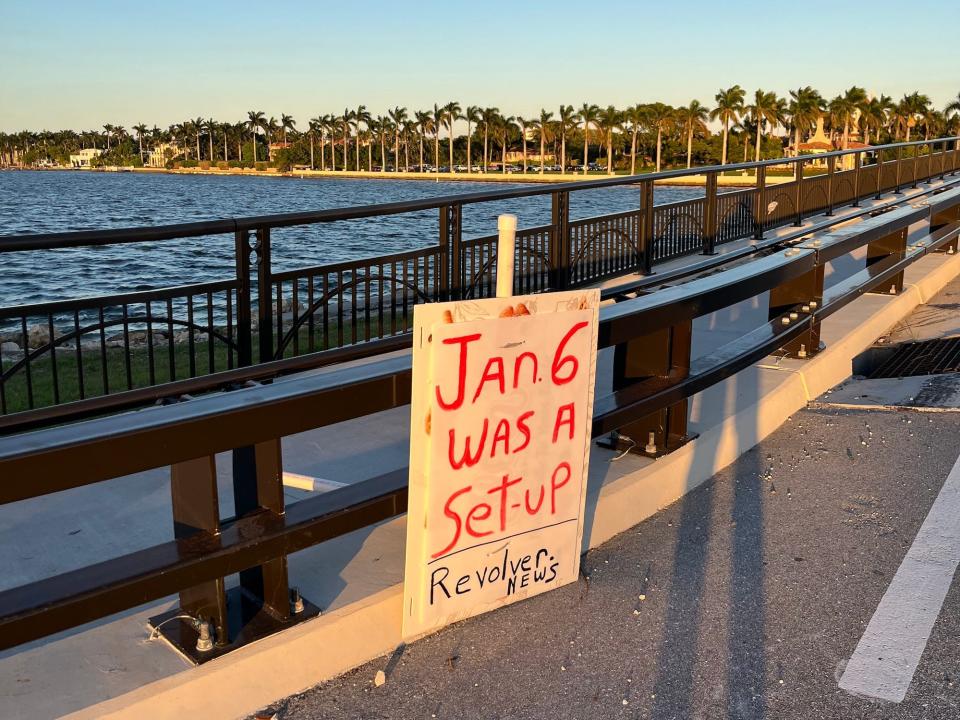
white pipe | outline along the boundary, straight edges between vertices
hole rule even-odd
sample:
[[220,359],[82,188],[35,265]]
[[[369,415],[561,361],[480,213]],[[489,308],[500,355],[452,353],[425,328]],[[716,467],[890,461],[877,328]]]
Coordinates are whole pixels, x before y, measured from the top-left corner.
[[515,239],[517,223],[517,216],[510,214],[503,214],[498,217],[497,273],[496,297],[511,297],[513,293],[515,258]]

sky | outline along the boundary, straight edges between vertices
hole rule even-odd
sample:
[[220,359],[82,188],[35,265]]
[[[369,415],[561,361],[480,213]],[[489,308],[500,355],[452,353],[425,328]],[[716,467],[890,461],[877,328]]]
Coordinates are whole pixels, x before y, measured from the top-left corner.
[[94,0],[0,0],[0,131],[100,128],[103,124],[165,126],[194,117],[239,121],[250,110],[292,114],[302,128],[311,117],[364,105],[376,116],[397,104],[415,110],[456,100],[462,105],[495,106],[508,115],[534,116],[543,107],[554,111],[562,103],[626,106],[641,102],[687,103],[694,98],[710,105],[718,88],[739,84],[750,93],[757,87],[786,94],[789,89],[811,84],[828,98],[855,84],[896,98],[918,89],[941,108],[960,92],[959,2],[952,0],[794,2],[620,1],[447,0],[332,2],[169,0],[161,3]]

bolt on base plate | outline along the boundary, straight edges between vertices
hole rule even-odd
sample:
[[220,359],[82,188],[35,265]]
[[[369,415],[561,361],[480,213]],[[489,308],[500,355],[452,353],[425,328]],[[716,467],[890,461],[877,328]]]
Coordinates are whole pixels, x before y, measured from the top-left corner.
[[319,615],[321,609],[302,597],[303,611],[292,615],[285,620],[279,618],[242,592],[241,588],[235,587],[227,591],[227,612],[230,635],[226,644],[215,643],[211,650],[203,652],[197,650],[198,630],[192,621],[185,618],[171,619],[183,614],[182,610],[176,608],[149,619],[150,628],[157,628],[157,633],[162,636],[178,651],[195,664],[199,665],[230,652],[249,643],[293,626]]
[[668,446],[658,445],[656,452],[652,453],[646,451],[645,447],[646,439],[642,442],[631,443],[630,439],[624,439],[624,436],[617,437],[611,433],[596,439],[595,444],[599,447],[620,452],[627,452],[645,457],[656,458],[669,454],[698,437],[700,433],[689,433],[678,441],[674,441]]

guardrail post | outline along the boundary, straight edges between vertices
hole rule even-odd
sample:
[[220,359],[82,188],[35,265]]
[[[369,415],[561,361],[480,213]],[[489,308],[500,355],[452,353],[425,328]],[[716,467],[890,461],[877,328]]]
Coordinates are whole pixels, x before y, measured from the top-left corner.
[[641,272],[645,275],[653,275],[654,239],[654,185],[652,181],[643,181],[640,188],[640,204],[642,212],[641,251]]
[[[211,455],[171,465],[171,496],[175,539],[187,546],[200,542],[214,545],[220,532],[220,522],[215,457]],[[179,608],[150,619],[150,624],[176,647],[189,656],[197,659],[198,622],[211,623],[214,647],[222,648],[229,644],[230,634],[224,578],[220,577],[179,591]],[[193,622],[179,616],[185,614],[193,618]]]
[[703,245],[702,255],[716,255],[715,249],[717,230],[718,202],[718,171],[707,172],[706,180],[705,197]]
[[550,287],[554,290],[563,290],[569,288],[572,270],[571,263],[571,248],[569,218],[569,192],[558,191],[551,194],[551,259],[552,271],[550,281]]
[[263,363],[272,360],[274,355],[272,297],[270,228],[262,227],[256,230],[256,242],[255,246],[256,253],[258,322],[257,327],[259,342],[259,362]]
[[858,151],[859,152],[854,153],[854,181],[853,185],[854,189],[852,207],[860,207],[861,191],[860,192],[861,180],[862,153]]
[[440,207],[440,232],[441,264],[440,283],[442,299],[447,301],[461,299],[462,289],[470,285],[463,276],[464,270],[462,259],[462,204],[453,204]]
[[834,188],[835,182],[836,160],[836,156],[829,156],[827,164],[828,169],[827,176],[827,199],[825,215],[829,217],[834,214]]
[[[920,173],[920,154],[922,151],[923,145],[917,145],[913,146],[916,148],[913,152],[913,162],[910,163],[910,187],[916,190],[918,177]],[[928,160],[927,165],[929,168],[930,146],[927,144],[927,156]]]
[[[960,204],[954,206],[936,213],[931,212],[930,221],[930,232],[931,234],[948,225],[955,224],[960,224]],[[954,237],[952,241],[937,248],[935,252],[952,254],[957,252],[958,248],[958,238]]]
[[878,149],[875,153],[875,160],[877,167],[877,187],[875,195],[875,199],[879,201],[882,197],[883,189],[883,151]]
[[939,177],[942,182],[945,178],[945,170],[947,150],[947,141],[945,140],[941,142],[940,161],[940,170]]
[[895,163],[896,161],[895,170],[895,181],[894,194],[901,194],[901,181],[902,161],[903,149],[902,145],[898,145],[897,148]]
[[803,209],[804,193],[803,189],[804,177],[804,160],[798,160],[795,164],[795,186],[794,199],[795,217],[794,226],[800,227],[803,222]]
[[766,166],[757,166],[756,186],[753,199],[754,205],[753,209],[754,225],[754,232],[753,237],[758,240],[763,238],[765,222],[765,188]]
[[[868,243],[866,263],[867,267],[891,257],[902,260],[906,254],[908,228],[903,228],[888,235]],[[899,294],[903,289],[904,272],[900,271],[896,276],[867,290],[868,293],[886,294],[893,295]]]
[[238,357],[238,366],[248,366],[252,364],[252,314],[251,257],[253,250],[250,245],[250,232],[245,230],[235,232],[235,252],[236,274],[238,283],[236,316]]
[[[614,351],[613,378],[613,391],[617,392],[637,383],[653,378],[659,378],[673,382],[681,381],[689,375],[691,355],[692,320],[687,320],[617,345]],[[687,432],[688,400],[684,399],[675,404],[628,423],[606,438],[601,439],[598,444],[605,447],[657,458],[677,449],[693,438]]]
[[[772,321],[784,318],[793,321],[790,314],[796,314],[798,321],[800,316],[813,314],[823,304],[824,282],[824,264],[817,249],[815,268],[772,289],[769,294],[768,319]],[[815,319],[811,322],[809,330],[781,348],[785,352],[787,357],[804,358],[812,356],[820,351],[820,322]],[[807,241],[806,248],[819,241]]]
[[[235,512],[238,519],[255,513],[266,512],[279,516],[284,514],[284,502],[282,472],[281,445],[280,438],[233,450],[233,481]],[[281,556],[262,564],[240,572],[240,585],[245,595],[261,610],[266,610],[274,621],[284,622],[290,619],[290,599],[286,556]]]

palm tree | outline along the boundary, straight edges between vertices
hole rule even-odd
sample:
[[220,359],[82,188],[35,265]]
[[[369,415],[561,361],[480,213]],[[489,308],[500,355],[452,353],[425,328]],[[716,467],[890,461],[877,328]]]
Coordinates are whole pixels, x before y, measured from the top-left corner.
[[795,155],[800,155],[799,146],[801,142],[801,132],[809,132],[810,128],[814,126],[821,117],[824,107],[824,101],[819,92],[810,86],[806,86],[790,91],[788,110],[794,132],[794,149]]
[[287,142],[287,130],[295,131],[295,125],[296,123],[293,117],[287,114],[281,114],[280,125],[282,136],[282,141],[286,146]]
[[445,105],[443,109],[444,117],[444,125],[447,129],[448,133],[449,159],[449,171],[453,172],[454,159],[453,154],[453,146],[454,140],[453,129],[453,125],[457,120],[461,119],[461,108],[458,102],[452,101]]
[[424,145],[426,136],[433,131],[433,121],[430,113],[426,111],[415,111],[415,124],[418,136],[419,144],[419,166],[420,172],[424,172]]
[[597,126],[601,132],[606,141],[607,153],[607,169],[608,175],[614,174],[613,163],[613,133],[620,128],[622,121],[622,113],[616,109],[613,105],[609,105],[598,113]]
[[[372,121],[372,117],[365,105],[360,105],[356,110],[351,113],[351,121],[353,125],[357,139],[356,152],[356,171],[360,172],[360,151],[361,129],[361,122],[368,130]],[[370,159],[370,152],[368,147],[368,163]]]
[[950,102],[945,106],[944,113],[948,118],[952,117],[955,115],[960,115],[960,93],[958,93],[957,97]]
[[144,158],[143,139],[148,130],[147,126],[142,123],[133,126],[133,129],[137,134],[139,149],[139,154],[142,163]]
[[404,125],[408,119],[407,109],[403,107],[398,106],[387,112],[394,125],[395,135],[395,172],[399,172],[400,168],[399,150],[400,140],[400,134]]
[[561,141],[561,173],[566,173],[566,140],[570,128],[575,126],[576,122],[576,113],[572,105],[561,105],[558,114],[558,119]]
[[106,139],[107,151],[109,151],[111,147],[110,142],[111,137],[114,130],[114,125],[110,124],[103,125],[104,134]]
[[444,109],[435,104],[434,105],[431,117],[434,136],[434,172],[439,174],[439,133],[445,119],[445,114]]
[[315,170],[314,153],[314,149],[315,137],[321,130],[323,123],[323,119],[319,117],[308,120],[308,132],[310,155],[310,164],[311,170]]
[[768,92],[758,89],[755,94],[753,103],[744,107],[756,127],[755,156],[755,161],[759,163],[763,122],[768,122],[773,128],[780,121],[779,99],[774,92]]
[[710,120],[720,120],[723,126],[721,164],[727,164],[727,157],[729,130],[729,125],[739,122],[739,113],[743,112],[745,92],[738,84],[729,88],[720,90],[715,94],[716,107],[710,114]]
[[374,128],[379,137],[380,143],[381,158],[380,169],[381,173],[386,171],[386,136],[391,128],[389,119],[383,116],[377,116],[374,122]]
[[589,134],[590,126],[596,123],[599,115],[599,107],[594,104],[583,103],[579,113],[579,120],[583,123],[584,141],[584,153],[583,174],[587,174],[589,143]]
[[500,118],[499,108],[493,107],[489,107],[481,110],[481,119],[484,129],[484,144],[483,167],[483,172],[487,173],[488,169],[489,149],[489,133],[492,125],[496,124]]
[[687,142],[687,162],[686,167],[689,169],[692,165],[692,143],[693,137],[696,132],[705,132],[707,128],[705,123],[708,117],[708,109],[697,100],[693,99],[687,107],[678,108],[677,113],[678,120],[681,122],[686,132]]
[[516,116],[513,120],[519,127],[522,141],[523,173],[526,174],[528,166],[527,159],[527,130],[531,123],[535,123],[537,121],[525,119],[521,116]]
[[671,106],[658,102],[647,105],[649,116],[652,127],[656,129],[657,134],[656,141],[656,172],[661,172],[662,146],[663,133],[671,131],[675,117],[674,110]]
[[482,120],[480,107],[476,106],[468,106],[463,115],[463,119],[467,121],[468,126],[467,139],[467,162],[468,172],[472,172],[473,167],[472,160],[472,149],[471,145],[472,135],[472,129],[474,125],[478,125]]
[[862,106],[860,116],[860,123],[862,127],[864,142],[869,146],[871,129],[875,130],[878,138],[880,131],[887,123],[887,114],[892,106],[892,101],[890,97],[882,94],[879,98],[873,98],[869,100]]
[[506,158],[509,145],[509,134],[517,118],[510,116],[497,118],[497,126],[501,147],[501,173],[506,174],[507,163]]
[[646,119],[646,111],[643,105],[638,104],[628,108],[624,113],[624,121],[629,124],[631,135],[631,144],[630,155],[631,159],[630,168],[630,175],[636,175],[636,161],[637,141],[640,128]]
[[209,159],[212,163],[214,159],[214,136],[219,128],[219,125],[215,119],[209,118],[203,122],[203,127],[206,131],[208,136]]
[[551,120],[553,116],[552,112],[541,109],[539,118],[536,122],[536,126],[538,131],[540,142],[540,174],[544,174],[545,147],[550,129]]
[[205,120],[199,117],[189,122],[189,126],[195,137],[195,144],[197,156],[197,160],[201,161],[200,139],[201,133],[205,125]]
[[254,163],[257,163],[257,137],[258,131],[262,128],[265,121],[265,114],[261,111],[248,111],[248,119],[246,122],[247,129],[251,132],[254,158]]

